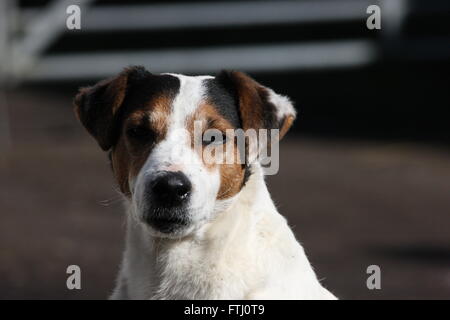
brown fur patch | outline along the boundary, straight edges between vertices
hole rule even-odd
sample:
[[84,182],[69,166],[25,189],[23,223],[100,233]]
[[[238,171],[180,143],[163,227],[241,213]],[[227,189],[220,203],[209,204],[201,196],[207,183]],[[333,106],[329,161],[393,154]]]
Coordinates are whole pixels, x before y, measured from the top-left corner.
[[[200,150],[196,150],[203,161],[206,168],[211,171],[218,169],[220,173],[220,186],[217,198],[219,200],[227,199],[238,193],[241,189],[243,184],[245,169],[245,165],[239,163],[240,156],[235,137],[228,137],[226,144],[223,145],[223,152],[220,156],[214,153],[215,149],[213,146],[203,146],[201,142],[201,137],[194,137],[194,121],[201,121],[202,135],[208,129],[216,129],[226,134],[226,130],[235,129],[217,110],[211,103],[203,103],[187,121],[186,125],[188,130],[191,134],[192,148],[196,142],[198,146],[201,146]],[[225,158],[227,155],[225,151],[233,150],[233,154],[231,155],[234,160],[232,164],[227,164]],[[213,163],[204,157],[205,153],[209,153],[213,156],[217,156],[218,163]]]
[[281,127],[279,135],[279,139],[282,139],[285,135],[292,125],[295,119],[295,117],[291,115],[290,116],[286,116],[283,120],[283,123]]
[[[136,178],[148,157],[155,144],[164,139],[167,132],[167,122],[169,115],[173,98],[168,96],[158,96],[149,101],[144,108],[138,109],[128,114],[122,123],[122,132],[117,143],[113,148],[111,154],[111,163],[116,181],[122,193],[128,197],[130,197],[129,180]],[[133,137],[127,132],[134,129],[140,130],[145,135],[142,137]]]

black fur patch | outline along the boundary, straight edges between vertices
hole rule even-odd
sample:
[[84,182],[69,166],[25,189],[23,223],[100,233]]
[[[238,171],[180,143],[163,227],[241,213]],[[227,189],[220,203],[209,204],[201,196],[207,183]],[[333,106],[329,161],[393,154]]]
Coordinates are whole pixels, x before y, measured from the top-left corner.
[[217,79],[206,79],[207,94],[208,98],[222,116],[226,119],[236,128],[240,128],[241,124],[238,107],[238,103],[235,96],[232,91],[229,90],[230,88],[225,87],[224,84]]
[[280,127],[279,122],[276,117],[276,108],[269,100],[269,91],[265,88],[262,87],[258,89],[258,92],[262,102],[263,116],[263,128],[268,129],[279,129]]
[[245,186],[249,179],[252,173],[252,169],[251,165],[246,164],[245,167],[244,177],[243,180],[242,184],[241,189]]

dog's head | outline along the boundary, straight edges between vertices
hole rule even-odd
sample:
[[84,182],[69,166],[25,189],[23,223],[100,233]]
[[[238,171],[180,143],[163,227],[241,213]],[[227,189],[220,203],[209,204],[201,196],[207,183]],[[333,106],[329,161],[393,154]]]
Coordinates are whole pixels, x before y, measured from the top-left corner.
[[[227,208],[243,187],[251,173],[248,145],[239,148],[237,139],[232,133],[240,130],[278,129],[281,138],[291,125],[295,115],[291,102],[286,98],[261,85],[243,73],[235,71],[223,71],[215,77],[205,76],[194,77],[172,74],[153,74],[141,67],[130,67],[111,79],[104,80],[91,87],[81,89],[75,99],[75,111],[82,124],[97,141],[102,149],[109,152],[113,173],[122,193],[130,203],[134,217],[146,226],[153,235],[164,237],[182,237],[192,233]],[[205,161],[205,154],[212,155],[213,161]]]

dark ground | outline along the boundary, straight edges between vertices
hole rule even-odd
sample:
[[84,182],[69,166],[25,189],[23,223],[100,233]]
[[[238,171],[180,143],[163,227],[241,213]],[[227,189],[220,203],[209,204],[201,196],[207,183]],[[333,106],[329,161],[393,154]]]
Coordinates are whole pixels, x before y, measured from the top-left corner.
[[[280,210],[288,219],[305,248],[322,282],[340,298],[349,299],[450,299],[450,153],[448,148],[412,143],[313,139],[295,135],[289,136],[281,145],[281,169],[278,175],[268,178],[271,192]],[[44,94],[38,91],[22,90],[8,94],[13,144],[8,148],[2,145],[0,164],[0,299],[54,298],[59,299],[104,299],[112,289],[120,258],[124,234],[124,221],[105,155],[75,121],[70,106],[70,96]],[[82,291],[66,290],[66,267],[73,263],[82,268]],[[366,267],[372,264],[380,265],[382,272],[382,290],[371,291],[366,288]]]

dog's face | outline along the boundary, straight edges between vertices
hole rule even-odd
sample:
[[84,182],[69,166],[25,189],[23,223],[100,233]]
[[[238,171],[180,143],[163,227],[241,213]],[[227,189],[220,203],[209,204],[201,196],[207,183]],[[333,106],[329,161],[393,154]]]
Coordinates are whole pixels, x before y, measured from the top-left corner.
[[[171,74],[154,75],[140,67],[133,67],[125,70],[116,77],[102,81],[92,87],[81,89],[75,100],[75,111],[81,122],[96,139],[103,150],[109,151],[113,173],[121,191],[132,207],[131,211],[137,221],[144,224],[152,235],[163,237],[182,237],[193,233],[229,206],[245,184],[251,173],[251,162],[237,160],[248,159],[248,146],[241,148],[232,133],[237,129],[279,129],[281,138],[290,127],[295,115],[291,102],[286,98],[259,84],[243,73],[222,71],[217,77],[204,76],[194,77]],[[205,155],[213,155],[212,159],[205,160]]]

